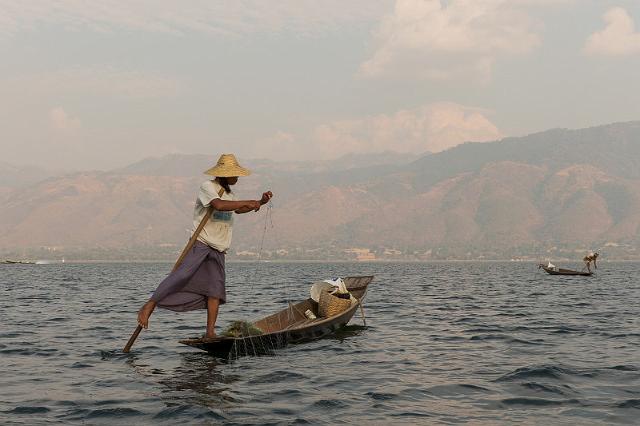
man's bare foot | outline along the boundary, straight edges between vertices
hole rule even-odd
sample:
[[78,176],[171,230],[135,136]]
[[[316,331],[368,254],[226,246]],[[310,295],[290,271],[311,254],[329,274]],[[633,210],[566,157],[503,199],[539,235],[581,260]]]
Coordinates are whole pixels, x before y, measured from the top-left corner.
[[215,339],[217,336],[214,330],[211,332],[207,331],[204,337],[206,339]]
[[154,310],[157,302],[150,300],[145,303],[138,313],[138,324],[144,328],[144,329],[148,329],[148,324],[149,318]]

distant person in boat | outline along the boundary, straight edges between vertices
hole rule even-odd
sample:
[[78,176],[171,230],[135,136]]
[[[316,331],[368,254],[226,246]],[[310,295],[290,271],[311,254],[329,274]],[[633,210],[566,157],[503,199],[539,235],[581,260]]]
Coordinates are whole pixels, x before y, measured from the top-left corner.
[[595,253],[591,253],[583,258],[584,263],[585,262],[588,272],[591,273],[591,270],[590,265],[592,261],[595,269],[597,269],[597,265],[596,261],[599,255],[597,252]]
[[237,201],[231,187],[237,183],[239,176],[248,176],[250,171],[240,166],[233,154],[224,154],[219,159],[216,165],[204,173],[216,177],[202,183],[195,204],[193,224],[194,233],[210,206],[214,209],[211,216],[198,237],[196,242],[177,269],[167,276],[159,285],[150,299],[143,305],[138,314],[138,324],[147,329],[149,318],[156,306],[179,312],[201,309],[207,309],[206,339],[215,337],[215,326],[219,305],[226,303],[225,274],[225,254],[230,246],[232,235],[233,213],[241,214],[259,210],[261,206],[269,202],[273,195],[270,191],[264,192],[259,200],[247,200]]

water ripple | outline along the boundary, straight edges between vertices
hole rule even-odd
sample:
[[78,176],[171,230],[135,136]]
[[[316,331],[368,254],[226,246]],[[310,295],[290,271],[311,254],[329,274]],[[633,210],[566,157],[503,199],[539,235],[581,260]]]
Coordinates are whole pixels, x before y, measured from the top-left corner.
[[423,264],[338,263],[334,264],[228,263],[228,303],[221,308],[219,325],[223,327],[232,320],[260,318],[308,294],[309,284],[319,279],[354,274],[377,275],[365,302],[366,328],[358,313],[350,325],[333,337],[276,351],[270,356],[223,361],[177,343],[178,339],[203,333],[205,311],[179,314],[158,310],[129,355],[120,350],[135,327],[136,310],[172,266],[168,264],[0,265],[0,292],[3,296],[0,338],[0,423],[124,424],[129,423],[186,424],[455,424],[590,424],[635,423],[640,409],[640,376],[638,319],[640,315],[640,284],[631,278],[640,274],[639,263],[603,264],[597,278],[565,280],[536,273],[535,265],[520,263],[435,262]]

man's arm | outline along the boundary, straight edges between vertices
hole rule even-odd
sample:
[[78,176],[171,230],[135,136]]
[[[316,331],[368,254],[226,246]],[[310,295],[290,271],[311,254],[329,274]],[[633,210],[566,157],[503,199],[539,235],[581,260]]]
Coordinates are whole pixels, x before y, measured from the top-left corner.
[[260,207],[261,206],[269,202],[273,195],[271,191],[266,191],[268,192],[263,193],[261,199],[257,201],[259,204],[258,208],[249,208],[249,206],[239,208],[239,209],[234,210],[236,214],[241,214],[249,212],[253,210],[254,211],[258,211]]
[[245,208],[241,208],[233,211],[237,214],[242,214],[247,213],[251,211],[257,211],[259,210],[249,208],[247,207],[243,207]]
[[212,200],[210,204],[215,210],[220,211],[233,211],[237,212],[241,210],[244,212],[254,211],[258,211],[261,205],[259,200],[250,200],[234,201],[224,200],[217,198]]

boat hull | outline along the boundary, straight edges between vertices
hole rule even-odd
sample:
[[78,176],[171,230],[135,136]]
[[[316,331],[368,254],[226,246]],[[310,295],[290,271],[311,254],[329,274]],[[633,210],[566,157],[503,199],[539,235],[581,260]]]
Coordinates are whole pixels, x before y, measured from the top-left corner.
[[350,312],[345,311],[345,315],[341,315],[342,318],[336,320],[328,324],[307,327],[297,330],[291,330],[241,338],[199,339],[192,339],[180,341],[181,343],[206,351],[212,355],[220,358],[233,359],[237,357],[267,355],[272,354],[275,349],[280,349],[284,348],[290,344],[296,344],[316,340],[330,335],[346,325],[354,315],[357,306],[349,309]]
[[304,318],[304,312],[307,308],[317,313],[317,304],[309,298],[275,314],[255,322],[256,326],[268,330],[262,335],[235,338],[229,337],[223,337],[212,339],[189,339],[181,340],[180,343],[206,351],[212,355],[220,358],[231,359],[244,356],[272,354],[273,350],[283,348],[290,344],[296,344],[316,340],[331,335],[349,323],[362,302],[366,293],[367,287],[372,280],[372,275],[362,277],[349,277],[344,279],[347,287],[357,300],[351,307],[336,316],[312,321]]
[[590,272],[585,272],[566,269],[560,268],[557,270],[545,267],[542,267],[547,274],[554,275],[577,276],[591,276],[594,274]]

